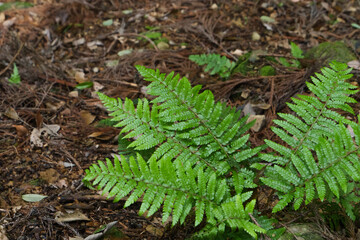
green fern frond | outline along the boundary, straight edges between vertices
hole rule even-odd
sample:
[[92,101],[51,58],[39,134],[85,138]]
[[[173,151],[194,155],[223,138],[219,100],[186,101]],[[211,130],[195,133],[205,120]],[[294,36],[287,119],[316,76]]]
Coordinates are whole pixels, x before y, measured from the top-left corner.
[[242,202],[250,200],[252,193],[250,189],[257,186],[253,183],[255,173],[242,167],[245,160],[249,160],[260,151],[261,147],[251,149],[248,143],[249,135],[244,133],[251,127],[253,123],[246,123],[247,117],[240,118],[240,112],[221,103],[215,103],[213,94],[209,91],[200,92],[201,86],[192,87],[186,78],[181,78],[173,73],[166,75],[154,70],[137,65],[138,72],[151,84],[147,88],[147,93],[156,97],[150,102],[143,100],[138,100],[137,107],[128,99],[123,100],[110,98],[99,92],[99,97],[116,123],[115,127],[122,127],[121,134],[125,134],[124,138],[133,140],[127,147],[136,151],[155,149],[146,161],[139,155],[135,158],[130,155],[128,159],[124,157],[114,159],[114,164],[108,158],[105,164],[100,161],[89,168],[86,172],[85,181],[91,181],[116,201],[128,196],[124,208],[143,197],[139,213],[143,214],[146,210],[149,217],[163,206],[163,222],[172,215],[172,224],[183,223],[193,208],[195,215],[195,225],[199,225],[203,221],[205,215],[207,223],[220,228],[230,227],[245,230],[255,237],[256,233],[264,230],[251,223],[248,214],[253,211],[255,201],[250,201],[243,211],[232,217],[230,207],[243,208]]
[[[336,108],[353,114],[352,108],[347,104],[357,102],[347,95],[357,93],[356,87],[345,81],[351,77],[346,64],[334,63],[330,64],[331,68],[322,68],[322,74],[316,74],[316,78],[312,78],[314,83],[306,83],[315,96],[299,96],[299,99],[293,99],[293,103],[287,105],[297,114],[297,117],[289,114],[278,114],[285,120],[277,120],[273,121],[279,126],[271,128],[281,139],[288,143],[289,148],[265,139],[267,145],[279,155],[265,154],[259,156],[264,160],[272,163],[274,165],[267,168],[265,175],[261,180],[267,185],[279,191],[280,200],[273,210],[273,212],[279,211],[293,201],[295,210],[299,208],[303,202],[307,204],[316,199],[325,200],[331,195],[338,199],[349,191],[347,187],[349,182],[358,181],[360,168],[359,153],[359,125],[352,122],[336,112]],[[343,123],[350,124],[354,131],[355,141]]]
[[328,197],[331,192],[338,200],[342,196],[349,193],[348,184],[354,181],[358,181],[360,166],[360,162],[359,157],[360,153],[360,149],[359,145],[351,144],[352,138],[346,127],[340,124],[334,131],[334,136],[335,140],[332,139],[320,138],[318,144],[312,153],[305,145],[298,155],[293,154],[291,158],[292,168],[288,166],[286,168],[276,165],[267,169],[269,173],[267,178],[262,178],[262,181],[267,185],[275,189],[281,194],[282,198],[278,204],[273,210],[275,212],[282,209],[295,198],[294,208],[297,209],[304,200],[307,204],[318,197],[322,202],[325,198],[329,201]]
[[115,100],[99,93],[100,98],[109,111],[113,111],[110,115],[114,117],[112,121],[120,121],[116,126],[123,127],[122,132],[128,132],[125,138],[136,138],[129,146],[139,150],[147,149],[157,146],[151,158],[156,160],[165,157],[198,164],[209,167],[221,175],[229,172],[231,166],[251,157],[258,153],[261,148],[249,149],[246,144],[248,136],[241,135],[252,126],[246,123],[247,117],[239,119],[239,113],[221,103],[215,103],[213,94],[209,91],[199,92],[202,87],[196,86],[192,88],[188,80],[172,73],[168,75],[162,74],[157,71],[140,66],[136,67],[145,80],[150,81],[147,93],[156,97],[152,102],[151,111],[147,100],[139,100],[136,110],[130,100],[126,99],[124,104],[119,100]]
[[[136,159],[132,157],[128,159],[122,156],[120,158],[114,157],[114,163],[107,159],[106,164],[101,161],[89,167],[86,171],[85,181],[93,181],[93,185],[98,185],[98,189],[103,189],[103,194],[108,193],[109,198],[115,196],[115,201],[118,201],[124,197],[129,195],[125,203],[124,207],[131,205],[143,195],[143,198],[139,213],[141,215],[148,211],[147,215],[150,216],[160,209],[163,204],[163,222],[165,222],[171,214],[173,226],[180,221],[181,225],[193,207],[195,211],[195,226],[201,223],[205,214],[209,223],[215,221],[215,223],[223,223],[232,228],[239,228],[245,230],[254,237],[256,237],[256,232],[264,232],[263,229],[250,222],[250,218],[248,214],[253,212],[255,200],[250,201],[244,208],[243,201],[239,194],[230,199],[230,190],[224,179],[219,179],[214,172],[209,177],[203,168],[199,168],[195,170],[188,164],[183,165],[179,162],[173,164],[170,159],[163,158],[158,161],[152,160],[148,163],[138,154]],[[240,185],[236,184],[238,190]]]
[[190,55],[188,59],[196,63],[201,66],[206,65],[204,71],[210,73],[210,75],[218,74],[222,77],[227,79],[230,75],[232,70],[236,63],[231,61],[227,58],[218,54],[203,54],[199,55]]

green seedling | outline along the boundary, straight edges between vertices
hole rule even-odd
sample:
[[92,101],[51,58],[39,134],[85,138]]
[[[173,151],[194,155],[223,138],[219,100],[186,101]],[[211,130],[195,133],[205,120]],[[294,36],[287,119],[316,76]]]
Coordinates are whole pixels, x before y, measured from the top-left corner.
[[18,69],[15,63],[14,62],[13,73],[12,72],[11,77],[7,80],[11,83],[14,84],[20,84],[21,82],[21,78],[19,74]]

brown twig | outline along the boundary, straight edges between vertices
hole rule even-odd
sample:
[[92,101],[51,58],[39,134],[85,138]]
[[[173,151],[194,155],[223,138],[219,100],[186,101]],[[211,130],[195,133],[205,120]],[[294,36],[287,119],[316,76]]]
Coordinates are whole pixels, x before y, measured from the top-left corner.
[[70,87],[74,87],[78,84],[75,83],[69,82],[68,81],[55,78],[50,78],[44,75],[42,75],[38,76],[42,79],[44,79],[51,82],[56,83],[63,85],[65,85]]
[[11,60],[9,64],[0,72],[0,76],[6,72],[14,62],[17,57],[20,53],[24,45],[24,43],[22,42],[19,49],[18,50],[14,56]]
[[79,169],[81,175],[83,172],[83,170],[81,166],[77,160],[73,157],[72,156],[67,150],[63,149],[61,149],[66,155],[66,156],[72,160]]

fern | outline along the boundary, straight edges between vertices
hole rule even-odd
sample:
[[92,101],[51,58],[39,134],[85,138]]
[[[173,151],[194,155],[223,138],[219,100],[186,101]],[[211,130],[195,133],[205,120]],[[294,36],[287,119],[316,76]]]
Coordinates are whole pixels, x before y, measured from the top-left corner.
[[[109,192],[109,197],[115,197],[114,202],[128,195],[125,208],[136,201],[139,197],[143,196],[143,202],[140,211],[140,215],[147,211],[149,217],[163,206],[163,221],[172,216],[173,225],[184,222],[191,210],[195,208],[195,225],[200,224],[206,215],[207,226],[215,229],[214,233],[221,233],[226,227],[232,229],[243,229],[255,238],[257,232],[265,231],[253,223],[249,216],[255,205],[254,200],[243,206],[243,202],[248,201],[252,194],[251,188],[256,186],[252,181],[255,175],[251,170],[236,171],[246,165],[245,161],[250,159],[260,151],[260,147],[250,149],[248,142],[249,134],[244,134],[254,123],[246,123],[247,117],[240,118],[240,113],[220,102],[215,103],[213,94],[207,90],[200,93],[201,86],[191,87],[188,80],[172,73],[166,76],[157,71],[140,66],[136,67],[145,80],[150,82],[147,93],[156,97],[150,102],[146,99],[138,100],[136,109],[131,99],[124,100],[111,98],[99,92],[99,97],[110,112],[111,119],[116,123],[115,127],[120,127],[125,139],[134,139],[127,147],[139,151],[155,149],[146,161],[140,154],[126,158],[122,156],[120,160],[115,157],[113,164],[108,158],[106,164],[100,161],[86,171],[85,181],[90,181],[105,193]],[[240,209],[235,214],[232,208]]]
[[189,59],[194,62],[201,66],[206,65],[204,71],[210,73],[210,75],[218,74],[223,78],[228,78],[231,74],[233,68],[235,67],[236,63],[231,61],[227,58],[218,54],[202,54],[200,55],[191,55],[190,54]]
[[[347,69],[346,65],[334,62],[327,68],[322,68],[322,74],[317,74],[307,86],[315,96],[299,96],[287,105],[297,114],[279,114],[282,119],[273,121],[279,126],[271,128],[287,145],[282,145],[266,139],[266,145],[274,151],[257,155],[265,146],[251,148],[248,142],[249,136],[247,132],[253,123],[246,123],[247,117],[240,118],[240,113],[220,102],[215,103],[213,94],[209,90],[201,91],[201,86],[192,87],[187,79],[173,73],[166,75],[141,66],[136,67],[145,80],[150,82],[147,93],[155,97],[152,101],[139,98],[136,108],[131,100],[113,99],[99,92],[99,97],[108,110],[116,127],[122,127],[120,143],[124,143],[129,151],[122,151],[128,156],[115,157],[113,161],[106,159],[106,163],[99,161],[86,170],[85,182],[90,182],[116,201],[128,196],[124,208],[143,197],[139,213],[150,216],[162,208],[164,222],[171,216],[173,225],[178,223],[183,224],[187,216],[195,215],[195,227],[204,222],[205,227],[193,237],[209,239],[227,238],[230,234],[247,234],[255,238],[266,229],[279,236],[283,230],[277,230],[265,224],[273,223],[271,219],[263,221],[264,226],[252,221],[256,201],[252,197],[256,175],[260,176],[262,183],[276,190],[280,199],[272,212],[280,211],[291,203],[297,211],[301,206],[317,200],[335,202],[342,206],[352,220],[357,216],[354,206],[359,200],[360,160],[360,125],[339,114],[337,110],[354,113],[349,104],[357,102],[349,96],[356,93],[355,87],[348,83],[351,69]],[[344,125],[352,126],[353,136]],[[268,162],[266,169],[259,159]],[[252,169],[260,170],[257,174]]]
[[[273,212],[280,211],[292,201],[295,210],[299,209],[302,203],[308,204],[315,199],[331,201],[336,199],[347,202],[343,198],[355,189],[348,184],[360,180],[360,162],[358,157],[360,153],[359,147],[360,131],[360,126],[338,114],[335,110],[339,109],[353,114],[353,109],[347,104],[357,102],[347,95],[357,93],[356,87],[345,81],[351,77],[346,65],[334,62],[330,64],[331,68],[322,68],[322,74],[316,74],[316,78],[312,77],[313,83],[307,83],[308,88],[313,92],[315,96],[306,96],[300,95],[298,99],[293,99],[293,103],[287,104],[297,115],[285,114],[278,114],[285,120],[273,120],[278,126],[271,129],[290,146],[286,147],[266,139],[266,144],[278,154],[263,154],[259,157],[273,164],[266,169],[265,177],[261,178],[262,182],[279,192],[280,200],[277,205],[273,208]],[[355,137],[354,143],[350,133],[343,123],[349,124],[354,129]],[[351,207],[347,207],[346,212],[354,219]]]

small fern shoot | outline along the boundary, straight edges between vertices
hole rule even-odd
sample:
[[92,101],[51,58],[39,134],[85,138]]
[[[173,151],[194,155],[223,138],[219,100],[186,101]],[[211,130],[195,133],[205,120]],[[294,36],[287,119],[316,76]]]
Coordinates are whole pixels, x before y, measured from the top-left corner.
[[206,64],[205,70],[203,71],[211,73],[209,74],[211,75],[218,74],[223,78],[228,78],[231,74],[231,70],[235,67],[236,63],[230,60],[224,56],[222,56],[218,54],[202,54],[200,55],[191,55],[190,54],[189,59],[194,62],[201,66]]

